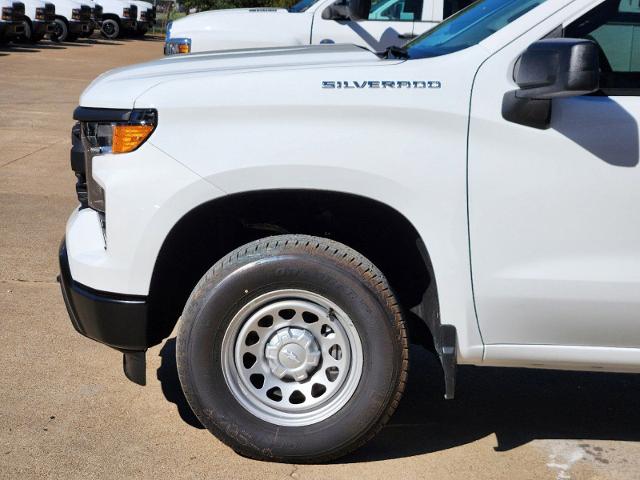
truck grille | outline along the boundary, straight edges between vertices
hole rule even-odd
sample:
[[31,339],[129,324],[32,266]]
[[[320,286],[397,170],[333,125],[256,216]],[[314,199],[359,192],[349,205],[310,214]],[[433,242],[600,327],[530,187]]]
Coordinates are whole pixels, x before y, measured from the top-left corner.
[[92,10],[92,20],[96,22],[98,22],[102,20],[103,11],[103,7],[99,5],[96,5]]
[[128,18],[134,20],[136,20],[138,15],[137,8],[137,6],[132,4],[131,6],[130,4],[128,11],[129,15]]
[[83,22],[89,22],[91,19],[91,7],[90,7],[86,5],[82,5],[80,11],[80,21]]
[[13,21],[22,21],[24,20],[25,12],[25,7],[24,3],[18,2],[14,2],[12,5],[13,9],[13,13],[12,18]]
[[55,20],[55,4],[51,3],[46,3],[44,9],[44,20],[47,22],[54,22]]

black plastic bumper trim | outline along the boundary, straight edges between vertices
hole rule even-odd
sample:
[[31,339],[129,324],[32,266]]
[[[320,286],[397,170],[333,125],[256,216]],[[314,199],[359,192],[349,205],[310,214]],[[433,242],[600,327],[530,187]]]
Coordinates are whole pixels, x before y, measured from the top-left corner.
[[96,341],[125,352],[143,352],[154,343],[149,342],[149,329],[148,306],[146,297],[121,295],[97,291],[89,288],[74,281],[71,276],[65,241],[63,240],[60,249],[59,256],[61,273],[59,277],[62,293],[69,316],[74,327],[81,334]]
[[75,120],[83,122],[108,122],[129,121],[132,110],[128,109],[113,109],[99,108],[83,107],[79,106],[74,110],[73,117]]

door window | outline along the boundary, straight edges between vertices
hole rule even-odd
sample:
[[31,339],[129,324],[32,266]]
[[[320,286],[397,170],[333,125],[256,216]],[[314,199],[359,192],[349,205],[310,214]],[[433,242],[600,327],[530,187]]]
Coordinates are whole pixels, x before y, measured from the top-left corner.
[[443,20],[463,9],[475,2],[477,0],[445,0],[444,5]]
[[369,20],[396,21],[421,21],[423,0],[380,0],[378,1],[373,1],[368,19]]
[[600,51],[601,87],[602,93],[609,95],[640,95],[640,0],[607,0],[573,23],[565,29],[564,36],[568,38],[581,38],[593,40],[597,43]]

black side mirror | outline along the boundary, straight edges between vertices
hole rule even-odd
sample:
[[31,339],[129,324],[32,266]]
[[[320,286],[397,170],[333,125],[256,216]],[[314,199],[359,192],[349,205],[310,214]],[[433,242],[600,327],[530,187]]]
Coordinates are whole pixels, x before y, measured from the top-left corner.
[[580,96],[598,91],[600,74],[598,45],[589,40],[567,38],[542,40],[531,45],[520,58],[516,64],[514,78],[519,89],[505,94],[502,113],[505,120],[540,129],[549,129],[551,119],[552,99]]
[[368,19],[371,7],[371,0],[339,0],[325,9],[322,13],[322,18],[326,20],[351,20],[355,21]]

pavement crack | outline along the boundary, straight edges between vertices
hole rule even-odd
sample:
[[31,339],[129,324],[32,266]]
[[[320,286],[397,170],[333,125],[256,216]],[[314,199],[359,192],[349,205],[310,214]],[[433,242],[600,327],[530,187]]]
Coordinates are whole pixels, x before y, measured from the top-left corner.
[[288,476],[291,478],[298,479],[299,477],[298,471],[299,467],[298,465],[292,465],[293,469],[292,470],[289,474]]
[[16,278],[14,279],[2,280],[3,283],[17,283],[38,284],[42,284],[55,285],[58,283],[57,281],[41,280],[24,279],[20,278]]
[[59,144],[65,141],[67,141],[62,139],[47,145],[46,145],[22,156],[9,161],[1,165],[0,164],[0,168],[2,168],[35,154],[47,149],[57,144]]

